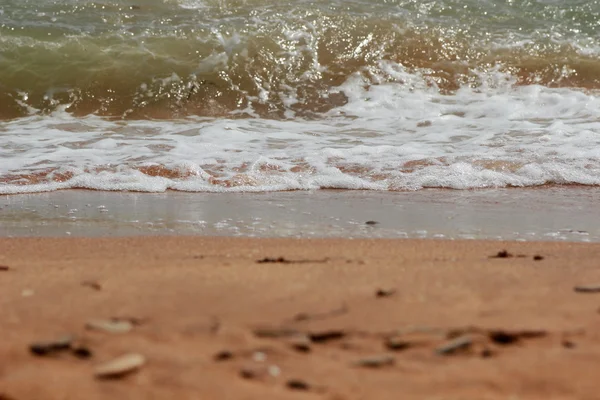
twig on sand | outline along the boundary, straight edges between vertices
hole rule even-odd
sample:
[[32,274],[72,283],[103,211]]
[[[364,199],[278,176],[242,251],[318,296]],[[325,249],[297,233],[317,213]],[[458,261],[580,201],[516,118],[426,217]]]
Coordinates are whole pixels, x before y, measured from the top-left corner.
[[280,263],[287,264],[310,263],[324,263],[329,261],[329,258],[317,259],[316,260],[306,259],[292,260],[282,257],[273,258],[271,257],[264,257],[264,258],[256,261],[256,263]]

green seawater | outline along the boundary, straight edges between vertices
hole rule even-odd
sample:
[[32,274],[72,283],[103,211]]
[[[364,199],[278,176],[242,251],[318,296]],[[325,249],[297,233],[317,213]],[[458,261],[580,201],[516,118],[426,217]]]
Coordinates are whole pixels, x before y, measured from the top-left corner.
[[[266,117],[283,118],[290,107],[299,115],[311,117],[344,103],[345,97],[329,93],[354,74],[361,74],[375,84],[395,78],[386,73],[385,66],[396,64],[422,77],[445,93],[452,93],[465,85],[473,87],[485,85],[494,74],[503,74],[517,85],[537,84],[551,87],[600,88],[599,36],[600,30],[600,1],[474,1],[442,0],[300,1],[280,2],[261,0],[236,1],[196,0],[87,1],[73,0],[4,0],[0,6],[0,118],[15,118],[35,112],[46,113],[63,106],[75,115],[94,114],[130,118],[169,118],[188,115],[237,115],[243,117],[255,114]],[[291,97],[295,99],[293,106],[285,101]]]

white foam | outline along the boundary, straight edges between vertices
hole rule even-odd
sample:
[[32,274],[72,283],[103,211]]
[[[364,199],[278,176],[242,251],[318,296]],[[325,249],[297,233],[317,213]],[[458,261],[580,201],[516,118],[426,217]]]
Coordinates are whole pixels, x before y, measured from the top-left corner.
[[[93,116],[76,118],[62,111],[46,116],[33,116],[5,122],[0,129],[0,173],[5,183],[0,183],[0,193],[7,194],[78,188],[159,192],[171,189],[185,191],[262,191],[334,188],[379,190],[416,190],[428,187],[444,187],[458,189],[511,186],[531,186],[553,183],[600,185],[600,103],[597,94],[568,89],[552,89],[540,86],[515,86],[511,77],[497,72],[480,76],[482,85],[475,89],[464,87],[452,95],[444,95],[424,77],[406,70],[400,65],[382,61],[380,76],[356,74],[337,89],[348,97],[348,103],[331,111],[318,120],[215,119],[197,118],[169,121],[112,121]],[[48,178],[32,185],[6,182],[7,177],[44,172]],[[139,168],[161,166],[178,173],[176,178],[146,175]]]

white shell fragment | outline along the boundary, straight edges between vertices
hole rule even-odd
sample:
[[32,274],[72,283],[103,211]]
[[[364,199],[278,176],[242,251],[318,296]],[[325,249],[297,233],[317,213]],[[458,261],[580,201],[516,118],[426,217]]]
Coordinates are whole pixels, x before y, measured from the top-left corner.
[[143,355],[135,353],[129,353],[101,364],[96,367],[94,375],[100,379],[120,378],[137,370],[145,364],[146,360]]
[[88,321],[85,325],[87,329],[97,330],[106,332],[111,333],[125,333],[130,331],[134,328],[132,322],[125,320],[114,319],[104,320],[94,320]]

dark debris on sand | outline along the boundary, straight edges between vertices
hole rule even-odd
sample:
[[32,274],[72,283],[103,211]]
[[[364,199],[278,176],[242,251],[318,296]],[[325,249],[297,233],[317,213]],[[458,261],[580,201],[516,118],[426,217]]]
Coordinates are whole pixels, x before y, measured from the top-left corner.
[[508,258],[513,257],[513,254],[510,253],[506,250],[501,250],[495,255],[490,256],[490,258]]

